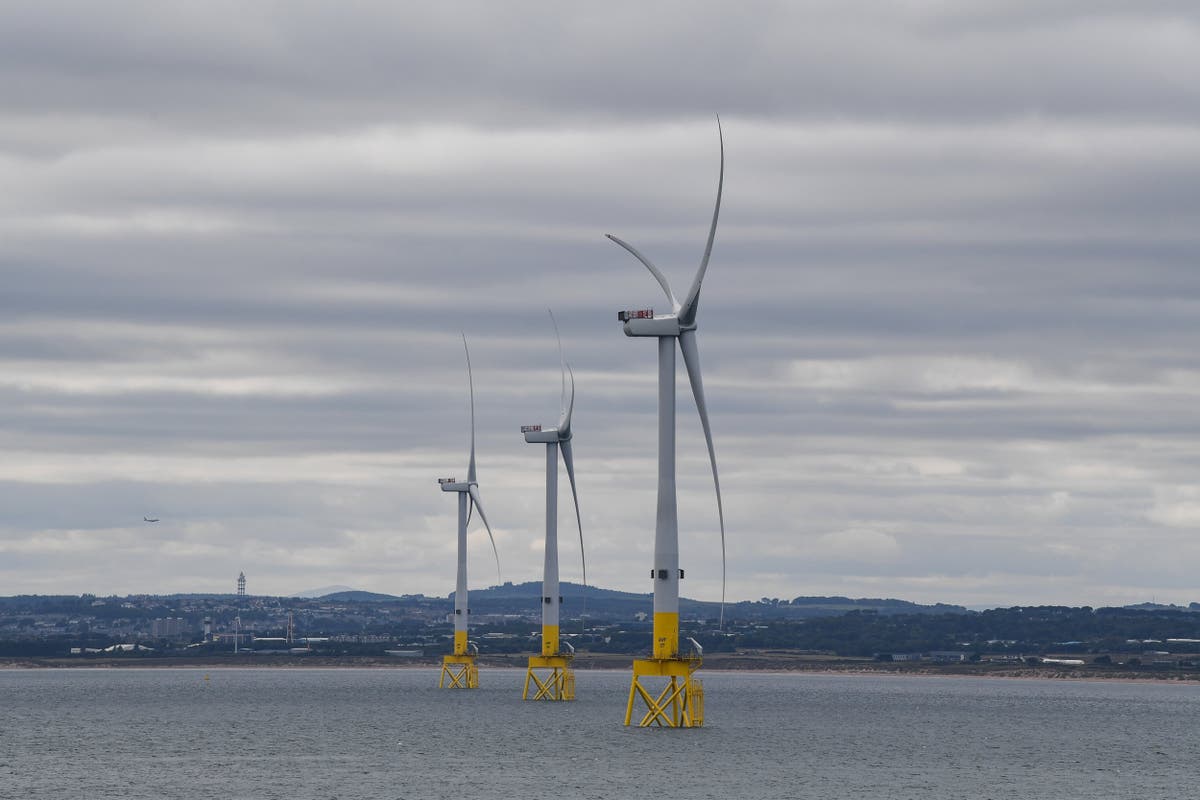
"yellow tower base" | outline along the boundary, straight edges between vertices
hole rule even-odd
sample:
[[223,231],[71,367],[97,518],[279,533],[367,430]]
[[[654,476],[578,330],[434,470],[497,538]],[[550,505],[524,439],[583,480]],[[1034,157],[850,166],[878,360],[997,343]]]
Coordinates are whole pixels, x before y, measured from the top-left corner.
[[635,660],[625,719],[626,727],[632,724],[635,704],[639,698],[646,707],[646,712],[638,724],[639,727],[702,727],[704,719],[704,696],[701,681],[693,675],[701,666],[701,658],[687,658]]
[[[567,701],[575,699],[575,675],[570,667],[571,655],[554,655],[552,656],[530,656],[528,665],[523,694],[523,700],[542,700]],[[531,685],[535,690],[533,696],[530,695]]]
[[463,654],[459,655],[444,655],[439,684],[439,688],[462,689],[473,689],[478,688],[478,672],[473,654]]

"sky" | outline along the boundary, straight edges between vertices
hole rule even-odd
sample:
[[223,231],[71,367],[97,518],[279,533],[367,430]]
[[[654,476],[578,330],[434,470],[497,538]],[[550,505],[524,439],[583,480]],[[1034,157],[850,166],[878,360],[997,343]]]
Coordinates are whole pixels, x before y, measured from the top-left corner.
[[[545,452],[523,442],[519,426],[557,421],[561,387],[551,308],[576,378],[574,446],[590,582],[606,588],[650,592],[656,481],[656,346],[623,336],[615,311],[667,305],[651,275],[603,234],[634,243],[685,293],[703,252],[717,184],[719,113],[727,154],[722,212],[700,306],[698,340],[725,506],[730,600],[834,594],[988,606],[1200,601],[1200,366],[1200,11],[1193,2],[1062,1],[717,3],[47,2],[0,5],[0,594],[232,592],[240,570],[251,594],[287,594],[334,584],[387,593],[449,594],[455,578],[456,504],[435,479],[466,474],[469,415],[463,334],[474,366],[479,485],[507,581],[541,580]],[[720,599],[721,553],[715,496],[701,429],[681,363],[678,387],[680,545],[685,597]],[[562,579],[582,578],[565,475],[559,500]],[[475,520],[468,539],[472,588],[497,580],[486,532]]]

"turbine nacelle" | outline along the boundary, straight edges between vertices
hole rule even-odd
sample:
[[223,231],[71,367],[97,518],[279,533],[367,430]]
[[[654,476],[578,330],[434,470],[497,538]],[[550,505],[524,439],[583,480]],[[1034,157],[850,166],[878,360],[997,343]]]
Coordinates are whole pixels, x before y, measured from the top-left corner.
[[477,483],[460,482],[453,478],[439,479],[440,488],[445,492],[469,492],[472,485],[478,486]]
[[555,427],[545,428],[540,425],[527,425],[520,428],[527,443],[544,443],[548,444],[557,443],[570,440],[571,434],[569,430],[565,431],[561,431]]
[[667,315],[648,317],[632,317],[625,320],[623,328],[625,335],[632,337],[678,337],[682,331],[696,329],[695,321],[689,326],[684,326],[680,324],[678,316],[674,314]]

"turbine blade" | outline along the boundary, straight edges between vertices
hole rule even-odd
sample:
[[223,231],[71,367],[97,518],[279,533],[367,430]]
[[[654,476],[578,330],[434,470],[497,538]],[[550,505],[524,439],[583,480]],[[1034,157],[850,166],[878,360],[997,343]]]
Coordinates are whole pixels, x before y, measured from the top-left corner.
[[582,568],[583,572],[583,585],[587,587],[586,566],[586,559],[580,513],[576,485],[573,461],[573,455],[570,440],[566,440],[559,443],[563,459],[568,475],[574,502],[580,538]]
[[720,208],[723,189],[724,156],[723,143],[723,134],[718,115],[717,119],[720,145],[720,169],[717,195],[710,229],[703,258],[687,296],[679,313],[680,324],[692,324],[695,320],[701,287],[708,265],[714,241]]
[[677,312],[681,306],[676,299],[664,274],[656,267],[641,253],[635,248],[617,237],[606,233],[605,236],[628,251],[644,265],[651,272],[665,292],[672,307],[672,313]]
[[469,351],[464,333],[462,337],[465,351],[468,371],[470,398],[470,456],[469,460],[467,482],[472,483],[476,481],[475,431],[475,415],[473,391],[473,375],[472,375]]
[[678,338],[705,437],[713,475],[718,507],[721,535],[722,577],[722,586],[720,616],[720,624],[723,629],[723,621],[726,590],[726,556],[725,529],[723,515],[723,506],[718,473],[700,369],[698,348],[695,330],[682,331]]
[[497,567],[498,582],[502,585],[503,581],[501,576],[500,563],[496,543],[481,502],[478,487],[472,484],[468,489],[472,504],[479,510],[493,548]]
[[566,411],[565,397],[566,393],[566,370],[560,332],[552,310],[548,310],[554,327],[557,341],[560,358],[560,415],[564,415]]
[[562,416],[559,421],[558,428],[560,438],[565,437],[569,438],[571,434],[571,421],[575,396],[575,383],[572,369],[569,364],[565,364],[570,377],[570,392],[568,401]]

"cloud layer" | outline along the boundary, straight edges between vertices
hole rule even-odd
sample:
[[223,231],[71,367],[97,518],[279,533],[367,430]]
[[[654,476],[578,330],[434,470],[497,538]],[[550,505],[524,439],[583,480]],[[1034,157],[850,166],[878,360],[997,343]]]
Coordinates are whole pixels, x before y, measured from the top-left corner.
[[[575,445],[591,580],[603,586],[646,592],[654,513],[655,348],[620,334],[616,309],[664,305],[651,276],[601,234],[630,240],[685,287],[702,251],[717,176],[714,111],[722,112],[727,158],[725,205],[701,309],[700,347],[727,508],[730,597],[845,594],[978,604],[1194,601],[1200,474],[1193,438],[1200,425],[1199,349],[1200,17],[1189,3],[774,4],[698,12],[694,4],[608,4],[574,11],[555,4],[461,4],[435,12],[382,3],[176,6],[48,3],[0,12],[0,373],[0,593],[226,591],[244,569],[252,592],[281,593],[335,583],[388,592],[448,593],[453,582],[454,506],[433,479],[466,471],[467,407],[460,330],[470,339],[476,380],[481,485],[509,579],[537,579],[541,566],[542,453],[521,441],[520,424],[555,421],[559,364],[546,308],[555,309],[578,383]],[[716,508],[699,425],[681,381],[679,472],[685,595],[715,600],[721,590]],[[472,530],[472,583],[491,582],[487,537]],[[563,513],[563,578],[579,579],[573,530]]]

